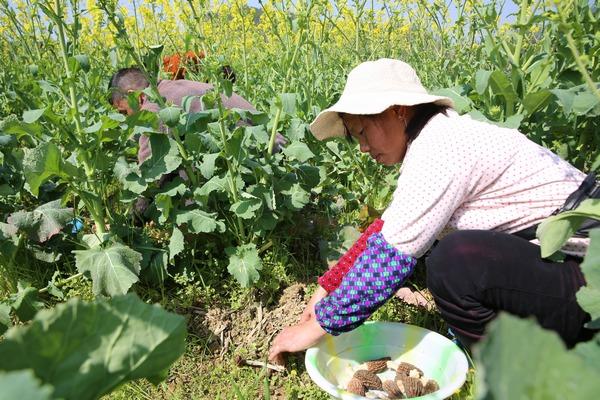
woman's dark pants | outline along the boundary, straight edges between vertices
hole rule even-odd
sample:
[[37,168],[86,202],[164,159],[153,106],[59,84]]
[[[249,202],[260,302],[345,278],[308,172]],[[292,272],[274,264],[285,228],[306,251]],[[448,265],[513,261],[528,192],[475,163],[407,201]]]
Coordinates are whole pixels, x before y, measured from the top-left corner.
[[582,340],[587,340],[593,333],[582,326],[590,317],[578,305],[575,294],[585,282],[579,266],[579,259],[569,257],[563,262],[553,262],[540,258],[540,247],[514,235],[489,231],[467,230],[454,232],[445,237],[436,245],[427,259],[427,285],[442,316],[464,346],[469,347],[483,337],[486,326],[501,310],[522,317],[534,316],[543,328],[556,331],[569,347]]

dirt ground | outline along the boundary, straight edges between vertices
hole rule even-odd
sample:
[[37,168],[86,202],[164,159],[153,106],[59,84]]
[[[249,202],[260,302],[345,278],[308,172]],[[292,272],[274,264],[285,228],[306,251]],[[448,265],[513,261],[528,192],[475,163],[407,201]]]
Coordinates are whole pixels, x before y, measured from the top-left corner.
[[276,307],[268,309],[259,303],[255,303],[236,311],[217,308],[210,308],[205,313],[199,310],[195,313],[190,324],[194,333],[209,338],[209,346],[216,358],[221,358],[232,349],[234,355],[244,354],[248,359],[261,360],[265,358],[268,351],[269,344],[273,337],[285,327],[297,323],[310,297],[306,292],[306,286],[300,282],[285,289]]

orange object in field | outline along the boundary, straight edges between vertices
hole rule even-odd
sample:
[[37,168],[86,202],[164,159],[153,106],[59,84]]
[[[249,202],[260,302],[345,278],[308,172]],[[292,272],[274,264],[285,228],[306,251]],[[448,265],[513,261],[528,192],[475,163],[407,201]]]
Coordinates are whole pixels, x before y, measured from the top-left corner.
[[163,70],[171,75],[171,80],[185,79],[186,67],[197,66],[200,60],[205,57],[205,52],[186,51],[183,55],[176,53],[163,57]]

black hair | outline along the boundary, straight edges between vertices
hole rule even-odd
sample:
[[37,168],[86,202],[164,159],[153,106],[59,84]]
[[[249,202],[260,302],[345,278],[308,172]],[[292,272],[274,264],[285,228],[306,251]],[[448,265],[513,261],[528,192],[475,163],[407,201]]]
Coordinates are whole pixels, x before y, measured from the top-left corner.
[[136,67],[131,67],[118,70],[111,78],[108,85],[109,95],[109,102],[113,104],[127,96],[129,91],[135,91],[142,90],[149,86],[149,82],[142,70]]
[[[433,103],[426,103],[412,106],[414,110],[413,116],[406,126],[405,131],[408,139],[408,143],[412,142],[419,134],[424,127],[429,121],[434,116],[441,113],[447,116],[448,106],[440,105]],[[353,142],[353,137],[342,118],[342,122],[344,126],[345,134],[346,139],[350,142]],[[364,115],[368,117],[372,117],[375,115]]]
[[429,121],[434,116],[441,113],[447,116],[448,106],[440,105],[433,103],[426,103],[413,106],[414,111],[413,116],[408,123],[405,130],[408,139],[408,143],[412,142],[419,134],[424,127]]

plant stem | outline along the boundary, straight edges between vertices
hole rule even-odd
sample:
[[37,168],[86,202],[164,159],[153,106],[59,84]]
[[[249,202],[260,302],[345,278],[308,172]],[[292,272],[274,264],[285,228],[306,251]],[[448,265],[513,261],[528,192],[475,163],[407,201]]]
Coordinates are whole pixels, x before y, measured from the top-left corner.
[[[64,285],[71,281],[72,281],[81,277],[85,274],[83,273],[77,273],[77,274],[70,276],[70,277],[56,283],[55,286],[59,287]],[[47,285],[46,287],[39,290],[38,293],[43,293],[48,292],[49,289]]]

